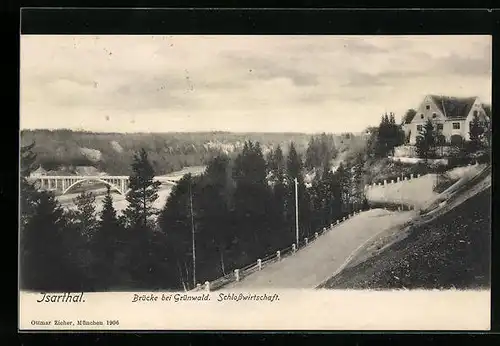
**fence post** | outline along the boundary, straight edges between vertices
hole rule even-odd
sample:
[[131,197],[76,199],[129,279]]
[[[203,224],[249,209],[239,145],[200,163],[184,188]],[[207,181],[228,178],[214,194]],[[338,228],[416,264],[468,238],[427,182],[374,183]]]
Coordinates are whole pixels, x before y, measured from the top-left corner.
[[236,269],[234,270],[235,278],[237,282],[240,281],[239,269]]
[[210,283],[211,282],[207,281],[205,283],[205,290],[208,292],[210,292]]
[[261,259],[258,259],[257,262],[259,272],[262,268],[262,264]]
[[400,177],[397,177],[397,182],[401,181],[400,180]]
[[305,241],[305,245],[309,244],[308,243],[308,239],[306,236]]
[[340,222],[339,220],[336,220],[336,221],[337,226]]
[[405,181],[409,179],[405,176],[404,179]]
[[280,260],[280,251],[277,251],[276,254],[278,261]]
[[315,232],[315,238],[318,238],[319,234],[318,236],[318,232]]
[[384,180],[384,185],[387,185],[387,180]]
[[294,242],[292,245],[292,251],[295,252],[296,250],[296,245]]
[[410,179],[413,179],[414,175],[415,174],[411,174],[410,177]]
[[201,288],[201,284],[199,283],[197,283],[196,287],[199,291]]
[[344,216],[342,220],[343,221],[345,221],[346,217]]

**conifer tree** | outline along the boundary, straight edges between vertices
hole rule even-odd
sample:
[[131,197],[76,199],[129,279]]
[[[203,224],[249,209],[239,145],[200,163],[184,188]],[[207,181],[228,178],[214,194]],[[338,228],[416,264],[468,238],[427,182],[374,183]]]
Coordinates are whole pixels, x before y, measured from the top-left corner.
[[341,163],[337,169],[335,173],[335,178],[338,184],[340,201],[340,205],[341,213],[350,213],[351,195],[351,187],[352,189],[351,180],[351,168],[349,165],[345,165]]
[[76,206],[76,212],[72,215],[74,215],[74,220],[78,229],[80,234],[89,239],[93,235],[97,225],[96,211],[95,202],[95,195],[91,192],[86,192],[84,191],[74,199],[74,203]]
[[285,182],[286,174],[285,169],[286,169],[284,156],[281,148],[279,144],[270,157],[270,161],[268,165],[270,168],[270,181],[273,188],[273,192],[274,200],[273,206],[275,207],[277,226],[275,227],[282,228],[283,224],[286,220],[286,180]]
[[[268,248],[270,239],[269,234],[271,224],[267,214],[271,211],[272,199],[272,193],[266,178],[266,162],[264,159],[259,142],[253,143],[249,140],[245,145],[241,154],[236,158],[233,170],[233,179],[235,183],[234,200],[235,216],[239,225],[237,232],[237,238],[244,254],[249,259],[253,256],[258,256],[260,251],[264,248]],[[257,246],[260,242],[261,246]]]
[[294,227],[295,217],[295,179],[297,179],[298,185],[299,225],[299,231],[301,240],[304,236],[308,235],[311,229],[310,219],[311,213],[311,200],[304,182],[303,167],[302,159],[296,150],[294,143],[292,142],[288,151],[287,166],[287,197],[286,204],[289,227]]
[[151,217],[157,213],[153,206],[153,204],[158,197],[158,191],[161,183],[153,180],[155,173],[150,161],[149,163],[147,152],[142,148],[134,157],[132,165],[132,173],[129,178],[129,191],[126,197],[128,205],[124,212],[125,217],[130,228],[146,229],[150,226],[149,222]]
[[32,214],[25,226],[21,231],[21,244],[20,248],[21,268],[21,288],[45,291],[54,291],[77,290],[81,287],[80,274],[74,258],[63,236],[68,227],[63,211],[51,192],[40,192]]
[[435,133],[434,126],[431,120],[429,119],[424,126],[422,130],[417,137],[416,145],[416,149],[418,156],[426,161],[431,157],[435,148],[436,142],[436,137]]
[[151,218],[158,213],[152,205],[158,197],[158,191],[161,183],[153,180],[155,175],[154,170],[148,159],[147,152],[142,148],[134,157],[132,165],[132,173],[129,178],[129,191],[126,197],[128,203],[127,207],[123,212],[127,230],[127,249],[130,274],[134,282],[138,287],[156,285],[161,278],[162,273],[160,272],[158,266],[163,262],[167,249],[161,250],[161,246],[155,243],[160,237],[155,236],[153,219]]
[[177,183],[173,188],[169,196],[165,205],[161,211],[158,220],[161,231],[166,237],[168,244],[168,248],[171,252],[172,262],[170,263],[175,269],[177,279],[174,283],[174,287],[188,289],[193,287],[193,264],[192,227],[195,227],[195,234],[198,234],[197,229],[197,222],[193,225],[191,221],[196,222],[197,217],[197,198],[193,199],[195,209],[193,219],[191,218],[190,195],[196,188],[193,189],[193,177],[189,174],[185,174]]
[[478,115],[474,115],[474,116],[470,124],[469,132],[470,140],[472,146],[472,150],[477,150],[481,148],[483,143],[483,139],[485,134],[485,130],[483,126],[481,124]]
[[98,279],[98,282],[102,288],[109,289],[118,286],[123,283],[127,270],[125,266],[125,261],[126,251],[124,246],[125,242],[125,233],[122,226],[119,221],[116,211],[113,205],[113,199],[108,185],[106,194],[103,200],[103,205],[95,234],[92,239],[92,249],[95,256],[94,261],[94,273]]

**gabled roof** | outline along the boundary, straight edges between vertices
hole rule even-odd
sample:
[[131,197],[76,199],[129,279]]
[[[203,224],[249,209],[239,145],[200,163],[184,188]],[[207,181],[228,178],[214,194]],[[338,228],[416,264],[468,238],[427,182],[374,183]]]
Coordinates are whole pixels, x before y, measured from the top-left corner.
[[466,118],[470,111],[477,97],[471,97],[463,98],[444,96],[430,95],[433,101],[443,114],[448,118],[454,119],[455,118]]

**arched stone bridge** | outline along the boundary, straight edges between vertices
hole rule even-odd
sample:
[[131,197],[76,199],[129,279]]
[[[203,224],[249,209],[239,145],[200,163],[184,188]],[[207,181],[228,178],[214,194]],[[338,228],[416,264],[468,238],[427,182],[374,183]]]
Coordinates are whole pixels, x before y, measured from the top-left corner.
[[[85,183],[102,183],[108,185],[111,189],[116,191],[122,195],[126,195],[129,189],[129,176],[39,176],[37,177],[31,177],[30,180],[35,183],[40,190],[52,190],[59,191],[63,195],[67,193],[76,186],[80,186]],[[159,181],[163,184],[171,185],[175,185],[181,177],[164,177],[160,176],[154,178],[155,181]]]

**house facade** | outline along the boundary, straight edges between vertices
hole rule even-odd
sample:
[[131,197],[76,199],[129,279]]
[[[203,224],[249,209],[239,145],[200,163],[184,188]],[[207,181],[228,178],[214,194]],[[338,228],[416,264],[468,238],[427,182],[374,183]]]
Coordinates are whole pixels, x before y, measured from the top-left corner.
[[441,141],[449,143],[457,141],[468,141],[470,138],[469,134],[470,124],[476,114],[479,118],[480,122],[485,126],[490,120],[488,113],[478,97],[472,97],[462,98],[445,96],[427,95],[417,109],[415,116],[407,116],[403,121],[403,129],[409,145],[415,145],[419,134],[429,119],[433,122],[435,129],[441,134]]

